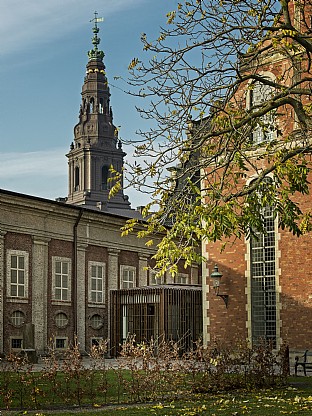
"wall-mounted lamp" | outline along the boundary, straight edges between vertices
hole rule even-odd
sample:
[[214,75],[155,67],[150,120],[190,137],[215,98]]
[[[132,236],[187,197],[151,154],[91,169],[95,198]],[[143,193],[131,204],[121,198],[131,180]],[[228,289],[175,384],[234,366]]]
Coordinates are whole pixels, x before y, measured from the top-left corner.
[[214,269],[210,276],[213,282],[213,288],[215,292],[216,295],[222,298],[226,306],[227,309],[228,305],[228,300],[229,296],[226,294],[220,294],[219,291],[220,283],[222,276],[223,276],[221,272],[219,272],[217,264],[216,266],[215,264]]

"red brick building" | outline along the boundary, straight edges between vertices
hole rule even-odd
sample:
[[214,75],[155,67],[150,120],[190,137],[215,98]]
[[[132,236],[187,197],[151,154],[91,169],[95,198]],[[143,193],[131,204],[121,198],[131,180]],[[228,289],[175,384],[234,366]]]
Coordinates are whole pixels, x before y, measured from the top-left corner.
[[[204,339],[209,344],[215,340],[228,344],[247,339],[252,343],[262,338],[272,341],[277,350],[283,342],[288,344],[291,351],[302,350],[312,348],[312,330],[309,325],[312,318],[312,283],[311,252],[312,234],[308,233],[298,238],[289,232],[278,228],[278,219],[274,219],[269,206],[264,213],[264,223],[265,233],[258,233],[258,238],[232,240],[221,253],[221,243],[211,244],[203,243],[203,254],[209,262],[203,267],[204,329]],[[256,73],[268,79],[285,83],[285,86],[292,85],[306,75],[309,71],[307,61],[300,60],[300,71],[294,64],[294,59],[289,60],[282,51],[282,45],[278,46],[263,53],[255,60],[247,64],[242,58],[241,67],[242,72]],[[293,110],[288,104],[279,109],[278,114],[266,114],[254,129],[251,139],[255,146],[250,155],[259,171],[266,166],[263,160],[256,161],[256,157],[261,153],[261,147],[274,140],[282,141],[291,134],[300,139],[299,125]],[[239,87],[232,99],[234,108],[247,109],[269,97],[270,88],[261,82],[249,80]],[[295,27],[307,33],[311,33],[310,2],[290,2],[290,16]],[[212,287],[212,280],[210,276],[214,269],[215,263],[222,275],[219,293],[227,296],[221,297],[216,295]],[[296,194],[295,198],[304,213],[311,209],[311,195]],[[251,168],[246,182],[252,181],[257,175]],[[309,96],[301,97],[302,104],[309,104]],[[226,306],[224,300],[228,302]]]

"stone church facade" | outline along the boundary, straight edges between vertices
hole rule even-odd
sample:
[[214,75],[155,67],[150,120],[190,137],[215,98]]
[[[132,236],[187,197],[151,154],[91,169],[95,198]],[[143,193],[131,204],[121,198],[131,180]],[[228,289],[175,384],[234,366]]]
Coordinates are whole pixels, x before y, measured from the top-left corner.
[[[111,185],[111,166],[122,175],[124,153],[113,120],[113,113],[110,104],[110,93],[103,61],[104,53],[98,49],[98,20],[95,16],[93,31],[93,48],[89,53],[87,72],[82,89],[82,101],[78,123],[74,129],[74,140],[68,153],[69,181],[68,197],[53,201],[0,189],[0,353],[18,352],[24,349],[34,349],[39,354],[46,352],[49,345],[53,345],[56,350],[63,351],[77,339],[81,351],[85,352],[102,339],[114,340],[115,345],[110,345],[110,349],[115,351],[131,331],[137,334],[138,340],[161,336],[176,339],[185,335],[195,340],[202,332],[200,274],[197,266],[186,269],[182,268],[174,280],[168,275],[163,282],[156,281],[152,268],[153,249],[147,247],[144,240],[137,238],[134,233],[122,238],[120,229],[128,218],[138,217],[139,213],[131,208],[122,186],[111,200],[108,196]],[[166,289],[177,294],[177,300],[170,310],[174,310],[169,317],[161,314],[159,306],[164,296],[158,291]],[[140,326],[133,327],[133,304],[143,305],[139,313],[143,313]],[[193,319],[185,318],[182,328],[180,318],[187,311]],[[196,301],[196,311],[192,303],[187,302],[190,293]],[[136,289],[135,300],[131,294]],[[111,300],[114,291],[114,305]]]

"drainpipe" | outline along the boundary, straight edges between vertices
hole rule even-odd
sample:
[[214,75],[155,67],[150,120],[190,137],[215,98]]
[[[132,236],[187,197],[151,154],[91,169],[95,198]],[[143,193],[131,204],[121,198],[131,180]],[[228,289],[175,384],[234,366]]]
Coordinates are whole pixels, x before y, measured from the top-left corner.
[[74,246],[73,265],[74,274],[73,279],[73,283],[72,287],[73,289],[72,293],[73,305],[74,329],[73,337],[73,341],[78,334],[77,309],[77,289],[78,267],[78,235],[77,237],[78,231],[78,226],[81,219],[83,213],[83,209],[81,208],[80,207],[79,213],[74,225],[73,230],[73,244]]

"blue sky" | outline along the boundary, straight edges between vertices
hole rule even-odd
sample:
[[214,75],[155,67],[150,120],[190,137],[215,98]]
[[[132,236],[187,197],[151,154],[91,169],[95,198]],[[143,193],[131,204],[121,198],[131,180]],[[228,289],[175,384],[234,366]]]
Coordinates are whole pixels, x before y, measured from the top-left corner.
[[[0,139],[1,143],[0,162],[0,188],[53,199],[67,195],[67,159],[65,155],[73,138],[73,127],[77,122],[81,98],[80,94],[87,61],[87,51],[91,49],[92,26],[90,22],[96,9],[99,17],[104,17],[104,22],[99,24],[101,42],[100,47],[105,53],[104,59],[111,88],[111,101],[113,109],[115,125],[121,126],[120,137],[125,139],[136,138],[135,131],[144,125],[135,110],[136,100],[122,92],[122,82],[112,79],[116,76],[127,77],[127,67],[133,57],[144,55],[140,41],[140,33],[145,33],[153,40],[159,32],[159,26],[165,24],[167,11],[175,9],[177,0],[0,0]],[[131,190],[127,190],[133,208],[146,203],[147,199]],[[131,159],[131,149],[127,148],[128,155]]]

